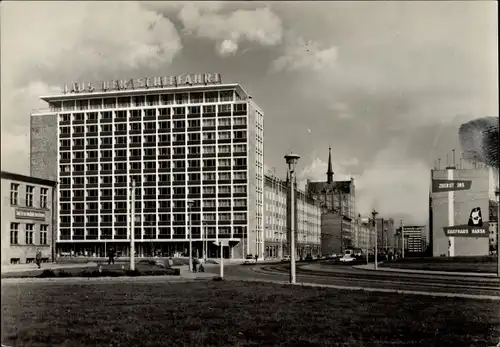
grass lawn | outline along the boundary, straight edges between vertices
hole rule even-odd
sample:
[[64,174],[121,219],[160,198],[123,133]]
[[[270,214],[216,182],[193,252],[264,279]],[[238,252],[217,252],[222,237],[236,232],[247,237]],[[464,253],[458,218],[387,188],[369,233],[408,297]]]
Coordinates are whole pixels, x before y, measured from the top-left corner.
[[480,301],[391,294],[341,291],[323,288],[293,287],[275,284],[240,282],[209,282],[150,284],[129,283],[121,285],[103,283],[96,285],[74,284],[2,284],[2,343],[17,346],[143,346],[191,346],[195,347],[212,346],[298,346],[347,346],[351,347],[400,345],[411,346],[492,346],[499,342],[500,334],[500,303],[495,301]]
[[484,257],[461,257],[417,258],[407,258],[381,264],[382,267],[389,267],[407,269],[439,271],[462,272],[491,273],[497,273],[497,258],[492,256],[486,256]]
[[[50,265],[42,265],[42,268],[28,271],[16,272],[11,272],[2,274],[1,278],[17,278],[36,277],[40,275],[43,271],[51,268]],[[155,265],[151,265],[146,262],[140,262],[135,264],[135,269],[141,273],[149,275],[157,275],[164,274],[165,270],[159,266]],[[57,274],[62,272],[69,275],[72,277],[80,276],[84,272],[93,272],[98,270],[97,266],[88,266],[83,267],[66,268],[56,269],[52,270]],[[113,264],[109,265],[107,263],[101,264],[103,273],[109,271],[118,274],[123,274],[122,266],[125,270],[129,270],[129,264]]]

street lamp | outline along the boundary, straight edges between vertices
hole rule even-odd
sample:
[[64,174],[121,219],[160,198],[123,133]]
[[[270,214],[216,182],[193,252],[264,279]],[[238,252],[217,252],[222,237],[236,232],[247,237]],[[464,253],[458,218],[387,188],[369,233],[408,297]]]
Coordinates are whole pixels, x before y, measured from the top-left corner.
[[496,186],[495,194],[497,202],[497,232],[496,236],[497,242],[497,252],[496,250],[497,256],[497,274],[499,278],[500,276],[500,248],[499,234],[500,216],[500,186]]
[[296,273],[295,262],[296,258],[295,241],[295,209],[294,186],[294,174],[296,165],[298,160],[301,156],[294,154],[290,153],[284,157],[288,165],[288,169],[290,174],[290,188],[291,186],[290,195],[291,207],[290,241],[290,283],[295,285],[296,279]]
[[208,244],[207,231],[206,225],[206,221],[203,221],[203,232],[204,238],[202,239],[203,245],[204,262],[206,263],[207,259]]
[[191,219],[191,210],[194,204],[194,202],[193,200],[189,200],[188,203],[188,218],[189,238],[189,271],[193,272],[193,268],[192,249],[192,238]]
[[373,226],[375,235],[375,262],[374,267],[376,271],[378,266],[377,262],[378,244],[378,238],[376,222],[376,217],[378,213],[374,208],[372,211]]
[[131,271],[135,271],[135,245],[134,243],[135,231],[135,181],[133,178],[131,182],[130,197],[130,223],[127,223],[130,229],[130,264],[129,266]]

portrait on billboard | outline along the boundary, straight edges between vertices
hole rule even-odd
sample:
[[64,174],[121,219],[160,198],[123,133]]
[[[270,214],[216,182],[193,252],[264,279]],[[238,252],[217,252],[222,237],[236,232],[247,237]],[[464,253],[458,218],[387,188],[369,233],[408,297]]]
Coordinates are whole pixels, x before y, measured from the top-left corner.
[[482,227],[483,225],[483,223],[481,209],[480,207],[476,207],[471,210],[468,223],[469,226]]

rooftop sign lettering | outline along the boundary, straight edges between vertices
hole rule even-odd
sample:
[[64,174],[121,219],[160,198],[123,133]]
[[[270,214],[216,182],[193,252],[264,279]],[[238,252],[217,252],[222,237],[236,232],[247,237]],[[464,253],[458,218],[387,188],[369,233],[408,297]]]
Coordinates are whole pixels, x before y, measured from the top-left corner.
[[432,182],[432,192],[445,192],[456,191],[467,190],[471,189],[471,185],[472,181],[470,180],[448,180],[434,179]]
[[88,82],[82,83],[78,82],[74,82],[70,84],[66,84],[63,88],[63,94],[70,94],[116,91],[133,90],[153,89],[169,87],[174,87],[198,85],[222,84],[220,73],[205,73],[203,74],[187,74],[176,76],[150,77],[133,79],[112,80],[96,82]]

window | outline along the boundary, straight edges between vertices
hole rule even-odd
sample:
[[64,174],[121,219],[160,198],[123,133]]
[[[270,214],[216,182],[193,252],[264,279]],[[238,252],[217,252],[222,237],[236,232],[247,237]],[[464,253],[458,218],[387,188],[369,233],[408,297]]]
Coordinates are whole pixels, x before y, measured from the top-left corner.
[[231,119],[229,118],[219,118],[218,121],[218,125],[221,126],[231,126]]
[[203,173],[203,180],[210,180],[214,181],[216,178],[216,174],[214,172],[211,172],[207,173]]
[[[203,207],[206,208],[215,208],[216,206],[216,200],[203,200]],[[204,218],[204,220],[208,220],[206,219]]]
[[48,243],[48,225],[40,225],[40,244],[43,245],[47,245]]
[[216,106],[214,105],[205,105],[207,106],[203,106],[203,113],[215,113],[216,109]]
[[231,205],[231,200],[225,199],[223,200],[219,200],[219,207],[230,207]]
[[246,125],[247,123],[246,117],[235,117],[234,120],[234,125]]
[[41,193],[40,202],[40,207],[43,208],[47,208],[48,194],[48,188],[42,188],[40,189]]
[[216,126],[216,122],[215,119],[211,118],[213,119],[203,119],[203,126],[206,127],[214,127]]
[[19,223],[10,223],[10,244],[18,244],[18,243]]
[[218,131],[218,136],[219,140],[227,140],[231,139],[231,132],[229,131],[220,131],[219,133]]
[[223,159],[219,159],[219,163],[218,161],[219,167],[227,167],[231,165],[231,159],[227,158]]
[[233,145],[233,151],[237,153],[239,153],[246,152],[247,150],[246,144],[237,144]]
[[28,186],[30,185],[26,186],[26,205],[27,207],[31,207],[33,206],[33,202],[34,188],[35,190],[34,186]]
[[112,125],[110,124],[102,124],[101,127],[101,131],[104,132],[111,132],[112,130]]
[[215,132],[204,132],[203,135],[203,140],[214,140],[216,139],[215,134]]
[[231,178],[231,173],[229,172],[219,172],[219,180],[230,180]]
[[34,224],[26,224],[25,235],[26,233],[26,244],[34,244],[33,240],[34,228]]
[[203,160],[203,167],[214,167],[216,166],[216,162],[215,159],[205,159],[207,160]]
[[203,194],[215,194],[215,187],[213,186],[204,186],[203,189]]
[[15,183],[11,183],[11,187],[10,198],[11,205],[18,205],[18,198],[19,188],[19,184]]
[[220,101],[233,101],[233,91],[221,91],[220,94]]
[[203,146],[203,153],[206,154],[214,154],[215,152],[215,146]]
[[218,111],[219,113],[226,112],[231,112],[231,104],[221,104],[223,105],[218,105]]
[[231,146],[229,145],[219,145],[218,148],[218,152],[221,153],[230,153],[231,151]]
[[234,173],[234,179],[240,179],[238,180],[244,179],[248,178],[247,177],[246,171],[237,171],[235,172]]

